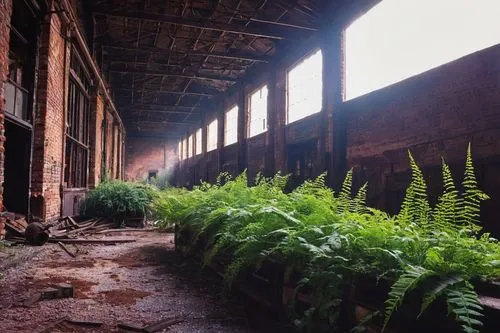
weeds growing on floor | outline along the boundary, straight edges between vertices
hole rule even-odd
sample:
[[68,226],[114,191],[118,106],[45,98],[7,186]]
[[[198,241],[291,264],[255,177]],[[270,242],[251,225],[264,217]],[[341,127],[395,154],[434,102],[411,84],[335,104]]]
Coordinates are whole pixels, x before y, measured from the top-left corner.
[[[426,184],[422,172],[410,154],[412,178],[399,214],[391,216],[382,211],[367,207],[365,201],[367,186],[363,186],[352,196],[352,171],[348,173],[340,193],[335,193],[325,185],[325,174],[308,181],[290,193],[283,192],[288,177],[278,174],[271,179],[258,176],[255,186],[249,187],[244,173],[233,180],[223,173],[215,184],[204,183],[190,191],[184,189],[172,188],[163,191],[154,207],[165,225],[177,223],[180,229],[196,233],[192,245],[196,247],[198,239],[203,239],[205,244],[205,262],[210,263],[219,253],[231,253],[233,258],[225,273],[225,281],[229,287],[245,269],[259,267],[263,260],[270,258],[280,261],[303,275],[300,285],[309,287],[313,292],[315,302],[306,315],[325,318],[334,328],[342,299],[341,284],[361,275],[392,281],[392,287],[385,303],[384,328],[412,290],[422,289],[421,314],[439,297],[445,298],[449,311],[466,332],[480,332],[482,309],[471,282],[475,280],[485,280],[500,277],[500,245],[487,234],[481,234],[479,223],[479,203],[489,197],[477,188],[469,146],[461,193],[457,189],[449,167],[443,159],[442,170],[444,189],[434,208],[429,203]],[[299,326],[307,327],[308,318],[296,321]]]
[[150,185],[120,181],[108,181],[100,183],[95,189],[91,190],[82,204],[80,212],[81,216],[94,217],[104,217],[111,218],[120,223],[127,217],[132,217],[143,216],[147,214],[151,211],[151,205],[157,195],[157,190]]

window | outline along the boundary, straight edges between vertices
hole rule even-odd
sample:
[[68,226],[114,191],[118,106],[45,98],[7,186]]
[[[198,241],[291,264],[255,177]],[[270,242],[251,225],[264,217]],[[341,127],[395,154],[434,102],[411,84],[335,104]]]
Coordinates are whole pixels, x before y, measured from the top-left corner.
[[195,138],[195,155],[198,155],[202,153],[202,128],[200,128],[196,131]]
[[188,158],[190,158],[194,156],[193,153],[193,135],[190,135],[188,138]]
[[217,149],[218,137],[218,123],[217,119],[214,119],[207,127],[207,152]]
[[267,113],[268,89],[267,85],[265,85],[250,95],[249,100],[249,120],[248,137],[252,137],[262,133],[267,130]]
[[500,19],[500,2],[496,0],[473,1],[469,0],[384,0],[348,27],[345,32],[346,58],[346,99],[351,99],[384,87],[484,48],[500,43]]
[[178,156],[179,160],[183,160],[182,151],[182,140],[179,140],[178,145]]
[[304,118],[308,116],[321,111],[322,107],[323,85],[323,79],[322,70],[323,72],[322,54],[321,50],[318,50],[303,60],[288,71],[287,78],[287,124]]
[[236,143],[238,140],[238,113],[239,109],[237,105],[233,107],[225,113],[224,132],[224,145],[227,146]]
[[183,141],[183,159],[187,159],[188,157],[188,150],[187,139],[186,137]]
[[67,122],[65,157],[65,183],[67,188],[85,188],[87,183],[89,143],[90,99],[89,95],[90,83],[89,76],[77,51],[73,48],[71,54],[68,99]]

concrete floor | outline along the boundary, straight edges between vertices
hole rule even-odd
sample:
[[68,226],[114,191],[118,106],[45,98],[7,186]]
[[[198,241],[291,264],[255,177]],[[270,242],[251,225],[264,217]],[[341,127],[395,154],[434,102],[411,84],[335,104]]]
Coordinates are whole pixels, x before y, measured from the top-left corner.
[[[4,269],[4,279],[0,281],[0,332],[123,332],[115,326],[120,322],[127,322],[139,327],[151,324],[165,318],[177,317],[185,320],[170,327],[168,332],[211,332],[232,333],[277,331],[264,321],[256,320],[255,305],[251,311],[246,301],[233,298],[229,300],[223,296],[220,279],[209,272],[200,270],[198,265],[184,261],[174,250],[173,235],[151,232],[136,232],[131,234],[110,235],[110,237],[137,238],[135,243],[112,245],[78,245],[79,251],[75,259],[71,257],[55,244],[49,244],[42,247],[17,247],[3,252],[0,267],[11,266]],[[30,307],[23,307],[22,302],[39,291],[59,282],[73,284],[76,292],[75,298],[39,301]],[[66,316],[79,320],[100,321],[104,325],[99,328],[85,328],[65,324],[49,329],[51,324]]]

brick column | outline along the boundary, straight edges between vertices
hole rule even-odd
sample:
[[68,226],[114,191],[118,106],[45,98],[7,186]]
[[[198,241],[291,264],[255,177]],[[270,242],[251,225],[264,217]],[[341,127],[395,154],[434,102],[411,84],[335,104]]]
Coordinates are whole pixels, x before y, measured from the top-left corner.
[[[3,192],[4,170],[4,143],[5,139],[4,132],[4,102],[5,104],[4,95],[4,82],[6,81],[8,73],[8,58],[10,38],[10,23],[12,11],[12,0],[0,1],[0,211],[3,211]],[[4,219],[0,217],[0,239],[4,238],[5,231],[4,228]]]

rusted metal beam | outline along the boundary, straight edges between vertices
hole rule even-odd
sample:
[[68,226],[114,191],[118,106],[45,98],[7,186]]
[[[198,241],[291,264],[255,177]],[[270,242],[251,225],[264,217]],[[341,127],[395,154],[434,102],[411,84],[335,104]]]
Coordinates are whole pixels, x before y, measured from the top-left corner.
[[172,49],[148,48],[143,47],[139,48],[127,47],[117,44],[112,44],[108,43],[103,45],[103,47],[109,49],[115,49],[125,51],[142,52],[154,54],[159,55],[165,55],[178,54],[190,56],[208,56],[217,58],[221,58],[239,60],[261,62],[267,63],[271,61],[271,57],[267,56],[261,56],[249,53],[239,52],[224,52],[226,53],[215,52],[193,51],[194,50],[187,51]]
[[110,72],[126,74],[141,74],[153,76],[166,76],[183,78],[197,80],[210,80],[221,81],[234,82],[238,82],[239,79],[222,76],[202,74],[204,75],[195,74],[197,75],[192,75],[176,73],[172,73],[161,71],[147,70],[125,69],[110,69]]
[[228,24],[213,20],[209,20],[193,18],[189,18],[176,16],[161,15],[149,13],[138,12],[134,13],[126,12],[116,12],[112,11],[106,12],[102,11],[100,12],[94,12],[93,15],[109,16],[127,19],[144,20],[169,24],[180,25],[188,27],[236,34],[254,36],[265,38],[282,40],[288,37],[286,31],[276,31],[275,29],[271,29],[260,27],[246,27],[236,24]]
[[155,114],[153,113],[162,114],[172,114],[187,115],[191,114],[196,115],[202,114],[199,112],[195,112],[174,110],[154,110],[142,109],[138,109],[128,112],[127,114],[131,115],[140,114]]
[[175,95],[189,95],[196,96],[209,97],[213,97],[217,95],[206,93],[193,92],[171,91],[167,91],[159,89],[146,89],[148,88],[138,89],[126,88],[118,87],[114,87],[114,90],[126,91],[130,92],[134,92],[138,93],[143,92],[151,92],[160,94]]
[[142,109],[155,108],[160,109],[164,108],[181,109],[187,109],[189,110],[193,108],[193,107],[197,108],[199,107],[193,106],[183,106],[175,105],[177,106],[172,105],[158,104],[129,104],[122,106],[117,106],[121,109],[131,109],[129,108],[136,109]]

